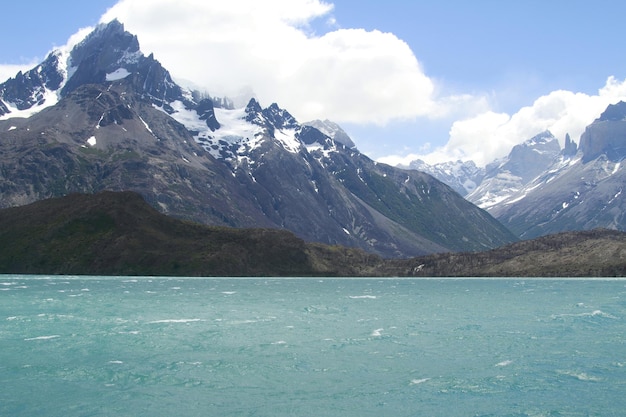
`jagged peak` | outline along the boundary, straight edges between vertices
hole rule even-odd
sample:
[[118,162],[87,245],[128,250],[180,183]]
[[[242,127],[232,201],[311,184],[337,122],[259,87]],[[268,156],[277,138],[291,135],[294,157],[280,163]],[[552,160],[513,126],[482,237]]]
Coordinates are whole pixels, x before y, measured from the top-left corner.
[[109,22],[105,23],[99,23],[82,41],[77,44],[77,46],[83,44],[88,43],[92,41],[97,38],[110,38],[118,36],[128,36],[132,37],[136,39],[136,36],[125,30],[124,24],[117,19],[114,19]]
[[562,151],[562,153],[565,157],[569,157],[574,156],[577,152],[578,148],[576,143],[572,141],[570,136],[568,132],[565,137],[565,142],[564,147]]
[[118,52],[116,55],[125,53],[130,54],[138,53],[140,50],[139,42],[137,36],[125,31],[123,24],[116,19],[110,22],[100,24],[80,42],[72,49],[70,60],[71,65],[78,65],[83,60],[93,53],[95,48],[99,54]]
[[522,144],[523,146],[532,147],[556,141],[558,142],[557,138],[548,130],[542,132],[527,140]]
[[254,124],[261,126],[264,124],[262,116],[262,112],[263,110],[259,102],[255,98],[251,98],[248,103],[245,109],[245,121]]
[[251,98],[248,103],[246,107],[246,113],[255,112],[259,113],[263,110],[260,104],[255,98]]
[[286,110],[279,107],[276,103],[272,103],[269,107],[263,110],[263,114],[270,124],[279,129],[294,129],[299,127],[297,120]]
[[0,118],[14,117],[18,116],[28,117],[38,109],[42,109],[56,103],[58,99],[56,92],[62,85],[65,79],[65,62],[61,60],[62,52],[53,50],[42,63],[25,72],[20,71],[13,77],[0,84]]
[[250,123],[271,129],[296,129],[300,127],[297,121],[288,111],[281,108],[275,103],[272,103],[268,108],[263,108],[255,98],[251,98],[248,103],[245,109],[246,116],[245,120]]
[[626,102],[622,101],[618,103],[609,105],[607,108],[595,122],[612,121],[622,121],[626,120]]
[[355,144],[350,137],[338,124],[327,119],[323,120],[324,121],[318,119],[308,122],[302,124],[314,127],[337,142],[343,145],[348,148],[356,148]]

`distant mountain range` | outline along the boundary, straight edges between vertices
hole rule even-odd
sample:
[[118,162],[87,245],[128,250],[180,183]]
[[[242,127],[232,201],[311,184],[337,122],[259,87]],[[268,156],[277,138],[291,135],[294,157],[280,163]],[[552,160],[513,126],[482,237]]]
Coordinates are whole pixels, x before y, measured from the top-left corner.
[[626,103],[620,102],[609,106],[601,116],[586,128],[577,146],[568,135],[562,150],[557,140],[550,132],[544,132],[513,148],[509,155],[482,168],[477,168],[473,162],[459,162],[429,166],[421,161],[414,162],[412,166],[430,174],[453,187],[470,201],[485,209],[521,238],[527,239],[559,232],[603,228],[626,231],[626,196],[624,192],[626,181],[626,168],[622,163],[626,155]]
[[252,97],[244,107],[236,107],[231,100],[185,89],[177,84],[154,56],[142,54],[137,37],[126,31],[119,21],[101,25],[71,50],[55,50],[39,65],[0,84],[0,207],[12,207],[78,192],[91,194],[106,190],[138,192],[151,205],[166,214],[211,225],[284,229],[307,241],[360,248],[385,257],[406,257],[437,252],[486,250],[517,240],[505,226],[432,176],[415,170],[404,170],[374,162],[360,152],[341,128],[328,120],[302,123],[276,104],[264,107]]

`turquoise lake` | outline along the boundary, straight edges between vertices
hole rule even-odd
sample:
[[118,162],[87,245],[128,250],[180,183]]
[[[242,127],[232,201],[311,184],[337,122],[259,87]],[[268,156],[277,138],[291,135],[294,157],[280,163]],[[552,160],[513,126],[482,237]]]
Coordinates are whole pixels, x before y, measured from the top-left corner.
[[293,279],[94,277],[0,275],[0,417],[144,416],[342,416],[626,416],[626,279]]

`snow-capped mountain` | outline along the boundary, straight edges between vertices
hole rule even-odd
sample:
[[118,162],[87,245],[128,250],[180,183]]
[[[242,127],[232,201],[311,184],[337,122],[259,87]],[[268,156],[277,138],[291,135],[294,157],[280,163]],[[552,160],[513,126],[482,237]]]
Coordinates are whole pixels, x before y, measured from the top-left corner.
[[104,189],[137,191],[162,212],[210,224],[240,227],[268,227],[289,229],[305,240],[359,247],[384,256],[407,256],[449,250],[477,250],[499,246],[516,238],[501,224],[429,175],[377,164],[358,151],[345,132],[331,122],[301,124],[287,111],[274,104],[264,108],[255,98],[239,109],[228,99],[217,99],[180,87],[153,56],[143,56],[137,38],[124,30],[122,23],[115,21],[99,26],[71,51],[53,51],[40,66],[0,84],[0,205],[7,207],[74,192],[96,192]]
[[[510,197],[549,167],[559,158],[561,151],[558,141],[550,132],[546,131],[513,148],[507,157],[495,161],[484,167],[479,167],[472,161],[450,161],[431,165],[419,159],[411,162],[409,166],[401,168],[413,169],[428,173],[451,187],[461,195],[478,206],[487,210]],[[574,148],[574,154],[577,146],[570,141]]]
[[544,172],[558,160],[561,154],[561,149],[557,139],[547,130],[519,145],[514,146],[509,155],[486,166],[484,177],[480,183],[466,198],[480,207],[488,210],[492,207],[510,198],[536,177]]
[[333,140],[343,145],[348,148],[355,148],[356,146],[352,140],[346,132],[337,124],[327,119],[323,120],[315,120],[304,123],[304,124],[315,128]]
[[459,161],[461,160],[439,163],[430,165],[419,159],[411,162],[407,169],[412,169],[428,173],[451,187],[461,195],[464,196],[473,192],[477,186],[481,184],[485,176],[485,169],[477,166],[473,161]]
[[624,190],[626,175],[622,162],[626,156],[626,102],[609,106],[601,116],[588,126],[581,137],[578,152],[572,155],[573,148],[567,144],[561,156],[547,169],[505,200],[491,207],[489,211],[519,236],[526,239],[561,231],[603,228],[626,230],[626,201]]
[[[563,150],[550,132],[544,132],[513,148],[507,157],[493,162],[486,167],[483,179],[466,198],[486,210],[521,238],[528,239],[552,233],[599,228],[626,230],[626,202],[624,190],[626,175],[622,162],[626,156],[626,103],[620,102],[609,106],[603,114],[589,126],[581,137],[579,148],[567,134]],[[462,192],[459,182],[467,179],[465,171],[449,169],[442,174],[437,168],[451,165],[423,166],[419,160],[413,167],[431,173]]]

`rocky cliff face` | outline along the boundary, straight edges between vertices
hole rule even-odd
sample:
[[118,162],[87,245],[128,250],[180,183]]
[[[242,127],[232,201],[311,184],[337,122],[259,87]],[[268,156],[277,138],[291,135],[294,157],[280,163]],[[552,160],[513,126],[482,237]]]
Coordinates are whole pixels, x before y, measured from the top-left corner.
[[99,27],[71,51],[52,53],[41,67],[0,84],[0,103],[5,112],[0,119],[0,203],[3,207],[20,205],[41,199],[76,192],[93,193],[102,190],[130,190],[139,192],[149,203],[168,214],[209,224],[239,227],[268,227],[289,229],[305,240],[358,247],[384,256],[399,257],[451,250],[478,250],[502,245],[515,239],[509,231],[488,215],[430,176],[414,171],[404,171],[374,162],[359,152],[333,125],[303,125],[275,103],[265,108],[254,98],[244,108],[236,108],[227,100],[220,100],[217,107],[209,96],[181,89],[153,56],[143,56],[136,38],[115,21]]
[[602,155],[615,162],[620,161],[626,156],[626,102],[620,102],[614,105],[610,105],[594,123],[587,127],[580,140],[580,150],[583,156],[583,163],[591,161]]

